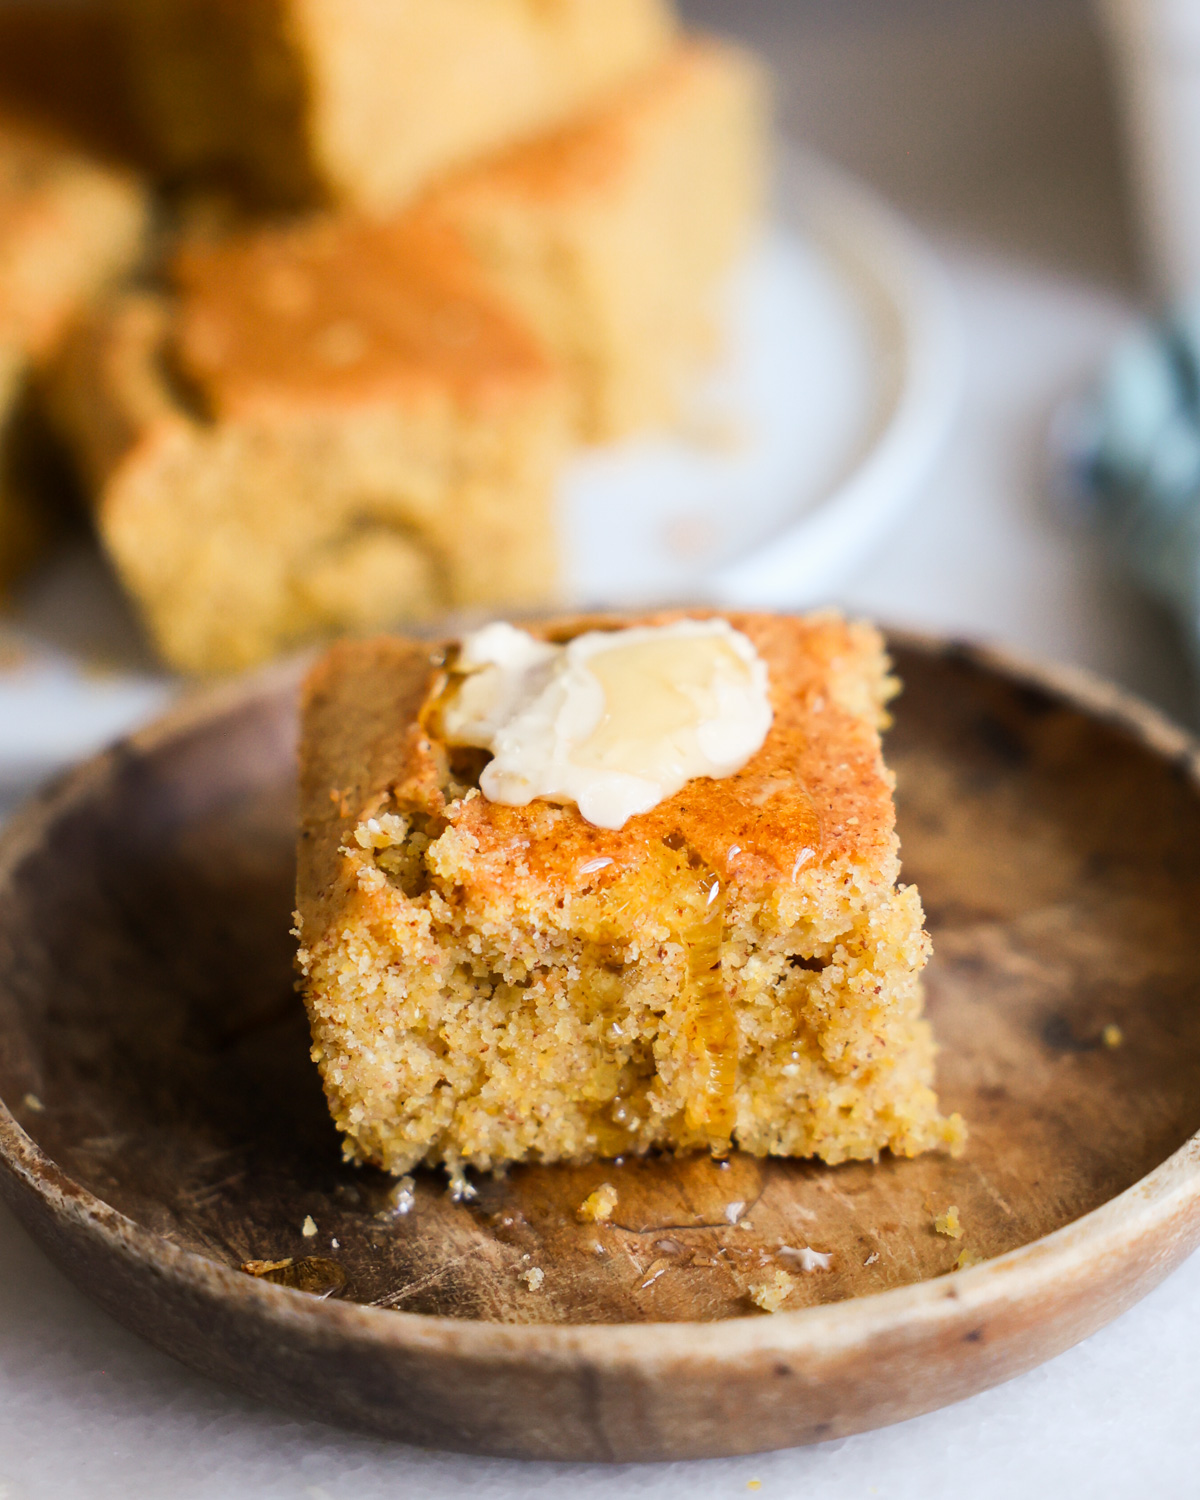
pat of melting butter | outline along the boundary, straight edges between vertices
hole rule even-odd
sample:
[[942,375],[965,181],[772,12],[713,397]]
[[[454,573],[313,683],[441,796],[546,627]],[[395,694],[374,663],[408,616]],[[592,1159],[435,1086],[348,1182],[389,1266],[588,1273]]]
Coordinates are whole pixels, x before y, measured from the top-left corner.
[[766,666],[750,641],[723,619],[711,619],[580,635],[564,646],[549,644],[505,623],[492,624],[464,638],[454,669],[462,678],[443,705],[440,725],[448,743],[487,749],[492,755],[479,784],[489,801],[520,806],[539,798],[577,805],[584,819],[598,826],[617,830],[634,814],[644,813],[697,777],[723,778],[739,770],[762,745],[772,721]]

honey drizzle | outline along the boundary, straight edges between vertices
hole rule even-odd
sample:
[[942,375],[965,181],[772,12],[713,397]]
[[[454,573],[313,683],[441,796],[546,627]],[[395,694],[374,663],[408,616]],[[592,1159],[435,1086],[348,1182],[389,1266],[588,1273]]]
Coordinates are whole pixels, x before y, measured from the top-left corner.
[[736,1121],[735,1095],[737,1072],[738,1044],[735,1018],[722,974],[721,961],[727,898],[718,876],[707,869],[699,876],[698,889],[704,903],[701,917],[682,927],[677,936],[685,948],[687,967],[684,998],[684,1034],[694,1073],[685,1106],[685,1120],[689,1130],[703,1132],[714,1155],[728,1154]]
[[440,741],[444,739],[443,712],[450,699],[458,689],[467,674],[459,670],[457,666],[460,650],[456,643],[446,649],[441,666],[431,684],[425,700],[417,715],[418,724],[425,734],[434,740]]

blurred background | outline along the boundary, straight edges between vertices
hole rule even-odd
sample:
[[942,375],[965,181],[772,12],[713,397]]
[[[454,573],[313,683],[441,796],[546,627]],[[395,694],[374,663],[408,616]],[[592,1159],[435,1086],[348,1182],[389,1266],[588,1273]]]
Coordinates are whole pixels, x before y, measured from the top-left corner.
[[926,233],[951,275],[966,330],[967,370],[964,405],[949,444],[906,522],[845,589],[846,602],[894,620],[983,636],[1092,667],[1127,684],[1193,724],[1197,712],[1187,654],[1164,608],[1147,602],[1089,529],[1063,484],[1063,454],[1054,441],[1056,415],[1065,401],[1091,384],[1139,315],[1163,303],[1135,207],[1135,176],[1125,138],[1116,67],[1096,7],[1085,0],[804,0],[744,0],[734,8],[714,0],[688,0],[687,12],[705,24],[732,27],[766,52],[778,72],[783,130],[816,146],[873,186]]
[[1132,296],[1139,284],[1135,226],[1127,205],[1113,80],[1095,5],[1088,0],[795,0],[685,0],[684,10],[693,21],[740,35],[768,56],[779,80],[781,125],[787,134],[810,143],[874,186],[923,227],[970,247]]

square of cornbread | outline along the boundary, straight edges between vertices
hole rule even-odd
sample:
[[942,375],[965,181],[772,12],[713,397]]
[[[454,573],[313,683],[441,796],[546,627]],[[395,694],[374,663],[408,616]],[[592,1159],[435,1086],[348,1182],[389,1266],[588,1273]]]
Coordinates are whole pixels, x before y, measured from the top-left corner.
[[[881,756],[880,730],[893,684],[879,633],[829,614],[808,618],[730,614],[768,666],[774,722],[763,745],[742,770],[724,780],[698,779],[615,832],[587,824],[575,808],[538,800],[522,808],[491,803],[478,791],[479,754],[451,752],[430,731],[443,658],[427,644],[387,638],[336,645],[313,669],[303,690],[298,905],[299,962],[317,1062],[347,1156],[401,1173],[422,1162],[493,1169],[515,1161],[577,1161],[655,1149],[817,1156],[829,1162],[958,1146],[962,1121],[941,1116],[932,1086],[934,1050],[918,980],[930,949],[916,889],[900,885],[891,778]],[[539,632],[559,641],[586,630],[680,619],[569,621]]]
[[768,94],[762,67],[744,50],[710,39],[681,42],[665,59],[576,122],[440,184],[417,209],[461,234],[488,282],[515,304],[565,363],[576,391],[578,424],[585,439],[600,441],[675,418],[698,368],[714,349],[720,288],[728,272],[749,245],[762,217],[766,178]]
[[555,477],[571,437],[562,374],[537,340],[488,292],[456,246],[402,225],[339,216],[255,229],[183,247],[170,268],[171,291],[127,294],[81,325],[58,360],[50,384],[51,405],[93,494],[99,532],[166,661],[188,672],[219,672],[252,664],[294,643],[344,630],[376,629],[453,605],[528,604],[553,598],[558,569],[551,509]]
[[51,357],[71,320],[110,283],[129,270],[141,252],[148,221],[148,195],[134,174],[91,158],[61,138],[19,120],[0,118],[0,585],[12,578],[33,555],[46,523],[36,492],[36,469],[27,444],[29,408],[37,399],[31,384],[46,360]]
[[669,44],[676,26],[668,0],[117,0],[127,39],[132,82],[163,167],[172,172],[233,173],[259,198],[285,207],[321,202],[390,213],[440,173],[559,123],[655,62]]

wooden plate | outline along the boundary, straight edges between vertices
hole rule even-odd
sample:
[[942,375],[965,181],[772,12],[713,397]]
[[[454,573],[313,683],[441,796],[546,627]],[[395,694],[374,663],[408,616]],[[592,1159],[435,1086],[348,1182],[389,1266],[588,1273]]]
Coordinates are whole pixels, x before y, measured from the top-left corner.
[[[0,855],[0,1189],[48,1254],[118,1318],[194,1367],[303,1412],[428,1444],[523,1457],[638,1460],[728,1454],[821,1440],[928,1411],[1025,1370],[1091,1333],[1155,1285],[1200,1239],[1200,774],[1194,745],[1151,711],[1097,684],[960,648],[900,639],[894,645],[906,687],[887,752],[897,771],[906,876],[920,884],[936,945],[928,1003],[942,1042],[940,1090],[973,1128],[965,1156],[829,1168],[794,1162],[659,1160],[516,1172],[456,1204],[433,1176],[419,1181],[412,1211],[395,1213],[384,1178],[343,1166],[312,1067],[290,969],[295,667],[206,695],[69,776],[9,828]],[[759,1314],[746,1294],[779,1267],[794,1277],[793,1312]],[[573,1209],[604,1179],[620,1188],[612,1225],[581,1226]],[[308,1294],[240,1273],[249,1260],[291,1261]],[[954,1204],[964,1230],[958,1241],[935,1232],[934,1218]],[[963,1249],[986,1263],[951,1274]]]

